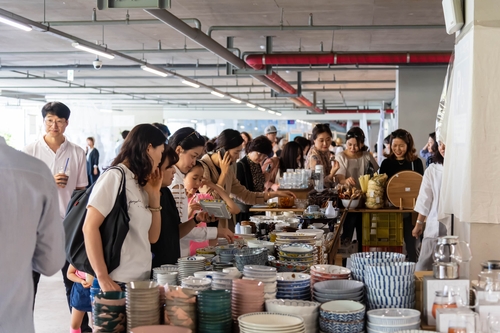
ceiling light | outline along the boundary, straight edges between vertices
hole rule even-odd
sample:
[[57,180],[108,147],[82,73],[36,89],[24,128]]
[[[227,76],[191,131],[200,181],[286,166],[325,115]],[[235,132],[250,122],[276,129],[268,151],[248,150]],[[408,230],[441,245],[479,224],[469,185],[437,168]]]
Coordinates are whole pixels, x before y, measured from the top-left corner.
[[258,129],[258,127],[254,127],[254,130],[257,131]]
[[258,110],[263,112],[267,111],[263,108],[261,107],[258,107]]
[[221,123],[218,125],[222,126],[225,126],[225,123]]
[[231,98],[230,100],[235,103],[240,104],[242,103],[242,101],[234,98]]
[[210,93],[214,95],[222,98],[226,96],[225,95],[219,92],[212,90],[214,91],[210,91],[212,92]]
[[200,85],[190,81],[184,80],[183,79],[182,83],[189,86],[196,88],[199,88],[200,86]]
[[142,69],[145,71],[158,75],[163,77],[167,77],[169,75],[166,73],[161,71],[150,67],[146,65],[142,65],[141,68]]
[[101,56],[108,59],[114,59],[114,55],[112,53],[101,50],[97,48],[95,48],[80,44],[81,43],[76,43],[72,43],[72,46],[78,49],[97,55]]
[[247,103],[246,105],[251,108],[255,108],[256,106],[250,103]]
[[281,116],[282,116],[282,113],[278,112],[275,112],[276,115]]
[[277,113],[271,110],[267,110],[268,113],[272,114],[276,114]]
[[191,120],[192,123],[197,123],[197,120]]
[[4,23],[8,25],[12,26],[25,31],[28,32],[32,30],[32,27],[28,25],[22,23],[12,19],[4,17],[0,17],[0,22]]
[[241,124],[240,128],[243,129],[246,127],[242,125]]
[[107,113],[117,112],[121,112],[124,110],[120,109],[108,109],[103,108],[99,109],[100,112]]

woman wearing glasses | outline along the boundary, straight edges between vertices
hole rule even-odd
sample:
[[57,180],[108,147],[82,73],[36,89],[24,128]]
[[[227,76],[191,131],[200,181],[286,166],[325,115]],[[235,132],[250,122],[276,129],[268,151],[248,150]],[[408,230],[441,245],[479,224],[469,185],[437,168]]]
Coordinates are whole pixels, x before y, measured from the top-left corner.
[[335,175],[339,169],[339,165],[337,161],[332,161],[332,157],[329,149],[333,140],[333,136],[329,124],[318,124],[313,128],[312,137],[313,145],[307,154],[305,167],[306,169],[315,170],[316,165],[323,165],[323,172],[325,176],[324,183],[325,187],[332,187],[334,182]]
[[[295,196],[291,191],[275,191],[273,192],[251,191],[241,184],[236,177],[236,171],[235,164],[242,150],[243,139],[238,131],[231,129],[226,129],[220,133],[217,139],[217,143],[216,152],[212,154],[207,154],[202,157],[201,161],[204,166],[204,178],[225,189],[226,193],[231,194],[240,201],[246,204],[251,205],[262,203],[271,198],[278,197],[286,197]],[[215,198],[220,198],[215,191],[205,186],[199,192],[210,193]],[[232,230],[234,230],[233,222],[222,219],[220,221],[221,225],[228,226]]]
[[[409,132],[403,129],[399,129],[391,133],[390,142],[390,152],[386,159],[382,162],[379,173],[385,173],[389,179],[396,174],[402,171],[415,171],[422,175],[424,174],[424,169],[423,164],[416,154],[413,138]],[[413,224],[412,223],[411,214],[405,213],[403,216],[403,223],[404,241],[406,245],[406,251],[408,256],[408,260],[412,262],[417,262],[417,255],[415,238],[412,237]]]
[[[378,169],[378,164],[371,154],[367,150],[368,147],[364,145],[365,139],[365,135],[361,128],[357,127],[353,127],[346,133],[346,149],[336,156],[336,160],[339,164],[339,169],[336,176],[340,184],[345,184],[355,186],[359,189],[359,177],[370,172]],[[358,242],[358,251],[361,252],[362,248],[361,240],[362,238],[362,215],[358,213],[349,213],[345,222],[342,237],[343,242],[350,243],[355,228]]]
[[[196,165],[196,161],[202,156],[205,144],[205,139],[196,131],[192,128],[187,127],[177,130],[169,139],[169,145],[177,154],[179,158],[174,167],[174,178],[169,188],[175,200],[181,222],[193,221],[197,224],[200,222],[216,222],[215,218],[211,217],[201,220],[201,215],[197,215],[192,219],[188,219],[195,213],[190,211],[187,194],[184,185],[184,179],[187,172]],[[227,229],[214,226],[209,227],[198,227],[194,228],[185,236],[180,240],[181,256],[188,256],[191,241],[199,242],[221,238],[226,238],[231,243],[233,239],[233,233]]]

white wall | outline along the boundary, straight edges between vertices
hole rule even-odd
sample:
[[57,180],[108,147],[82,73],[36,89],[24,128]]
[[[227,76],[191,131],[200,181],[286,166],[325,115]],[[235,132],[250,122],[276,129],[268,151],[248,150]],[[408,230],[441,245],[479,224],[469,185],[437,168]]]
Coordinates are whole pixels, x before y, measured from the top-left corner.
[[411,133],[415,142],[417,152],[424,146],[428,139],[428,134],[435,131],[435,122],[440,98],[446,73],[446,67],[438,68],[400,68],[397,73],[397,93],[395,102],[397,106],[399,127],[405,129]]

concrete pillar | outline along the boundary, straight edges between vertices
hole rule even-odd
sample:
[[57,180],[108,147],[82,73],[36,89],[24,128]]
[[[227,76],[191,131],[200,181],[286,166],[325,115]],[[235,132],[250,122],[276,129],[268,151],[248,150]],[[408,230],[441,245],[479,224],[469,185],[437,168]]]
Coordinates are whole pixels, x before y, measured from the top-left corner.
[[397,77],[396,102],[395,100],[399,128],[405,129],[411,133],[414,139],[417,151],[418,151],[425,145],[428,140],[428,134],[434,131],[438,107],[446,72],[446,67],[429,68],[406,68],[402,67],[397,72]]

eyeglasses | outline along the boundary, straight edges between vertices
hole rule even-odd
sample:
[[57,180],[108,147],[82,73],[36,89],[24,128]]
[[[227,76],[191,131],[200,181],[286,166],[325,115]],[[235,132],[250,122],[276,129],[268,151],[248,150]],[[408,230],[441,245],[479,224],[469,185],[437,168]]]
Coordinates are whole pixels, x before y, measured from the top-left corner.
[[181,146],[182,146],[182,145],[187,139],[193,135],[194,135],[199,139],[201,137],[199,133],[195,130],[187,136],[182,140],[181,141],[178,145]]
[[44,122],[47,125],[45,126],[51,127],[55,124],[57,124],[57,127],[62,127],[66,125],[66,120],[58,120],[54,121],[53,119],[45,119]]
[[354,138],[358,138],[358,136],[354,134],[350,133],[352,134],[347,134],[346,137],[347,139]]

